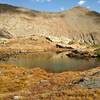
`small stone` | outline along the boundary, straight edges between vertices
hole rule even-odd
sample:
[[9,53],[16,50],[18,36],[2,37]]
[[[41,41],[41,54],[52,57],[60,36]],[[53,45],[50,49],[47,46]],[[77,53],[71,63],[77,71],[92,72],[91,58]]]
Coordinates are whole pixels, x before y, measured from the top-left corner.
[[48,83],[48,80],[40,80],[40,83]]
[[15,78],[16,79],[19,77],[16,75]]
[[14,96],[13,98],[14,100],[18,100],[22,97],[18,96]]
[[0,70],[0,75],[2,73]]

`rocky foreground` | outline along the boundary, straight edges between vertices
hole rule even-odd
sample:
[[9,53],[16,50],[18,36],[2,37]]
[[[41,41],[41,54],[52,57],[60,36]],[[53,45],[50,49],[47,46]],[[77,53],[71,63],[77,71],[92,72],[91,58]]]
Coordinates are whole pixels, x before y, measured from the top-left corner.
[[0,100],[100,100],[100,67],[97,67],[97,68],[82,72],[74,72],[68,71],[70,72],[54,73],[49,73],[39,68],[30,69],[20,68],[13,65],[0,65]]

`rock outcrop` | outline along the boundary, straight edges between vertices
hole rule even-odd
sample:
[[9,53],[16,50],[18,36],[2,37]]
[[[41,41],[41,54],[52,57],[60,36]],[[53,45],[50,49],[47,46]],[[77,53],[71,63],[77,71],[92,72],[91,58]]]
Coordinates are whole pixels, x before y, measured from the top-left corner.
[[56,37],[60,39],[58,40],[63,40],[64,42],[66,37],[66,44],[69,40],[73,41],[77,41],[81,43],[92,44],[100,44],[100,38],[99,40],[100,34],[100,14],[96,12],[92,11],[90,11],[87,9],[80,7],[76,7],[71,9],[67,11],[55,13],[51,13],[43,12],[28,10],[28,9],[11,6],[10,5],[0,4],[0,29],[5,29],[15,37],[27,36],[34,35],[34,34],[37,35],[37,34],[40,35],[47,37],[51,37],[55,38]]
[[3,38],[9,39],[13,38],[12,34],[11,34],[7,31],[5,29],[1,29],[3,30],[0,30],[0,37]]

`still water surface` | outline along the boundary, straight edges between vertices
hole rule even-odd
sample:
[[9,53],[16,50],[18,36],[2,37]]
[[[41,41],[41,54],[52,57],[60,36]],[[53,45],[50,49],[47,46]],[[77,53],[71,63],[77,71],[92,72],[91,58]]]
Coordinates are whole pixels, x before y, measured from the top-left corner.
[[70,58],[64,55],[64,54],[48,53],[41,53],[37,54],[23,54],[17,55],[13,57],[11,57],[4,61],[0,61],[0,64],[13,64],[17,66],[22,67],[34,68],[39,67],[46,70],[46,71],[51,72],[56,72],[71,71],[78,71],[82,70],[81,71],[93,68],[99,66],[100,66],[100,59],[82,59]]

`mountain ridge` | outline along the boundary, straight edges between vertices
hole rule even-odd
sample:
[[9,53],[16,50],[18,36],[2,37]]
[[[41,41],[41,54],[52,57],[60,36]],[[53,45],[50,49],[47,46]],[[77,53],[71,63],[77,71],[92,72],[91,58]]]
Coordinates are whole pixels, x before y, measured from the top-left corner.
[[[48,12],[43,12],[32,10],[27,9],[25,8],[21,8],[13,6],[2,4],[0,4],[0,30],[4,30],[3,29],[9,32],[10,33],[15,37],[27,36],[32,35],[41,35],[47,37],[47,36],[54,37],[63,38],[64,41],[68,39],[69,39],[72,41],[78,41],[82,43],[93,44],[100,44],[100,39],[99,41],[100,33],[100,14],[94,11],[89,11],[88,9],[81,7],[75,7],[69,10],[62,12],[52,13]],[[10,9],[7,9],[8,8]]]
[[[91,11],[91,10],[85,7],[80,6],[76,6],[66,10],[62,11],[55,12],[45,11],[35,10],[24,7],[18,6],[13,5],[9,4],[0,3],[0,7],[4,6],[2,7],[15,8],[20,8],[25,9],[29,11],[33,11],[34,13],[34,11],[39,12],[52,13],[61,13],[59,12],[63,13],[61,12],[66,12],[66,11],[75,9],[80,10],[78,9],[84,10]],[[99,12],[93,11],[95,12],[100,14]]]

